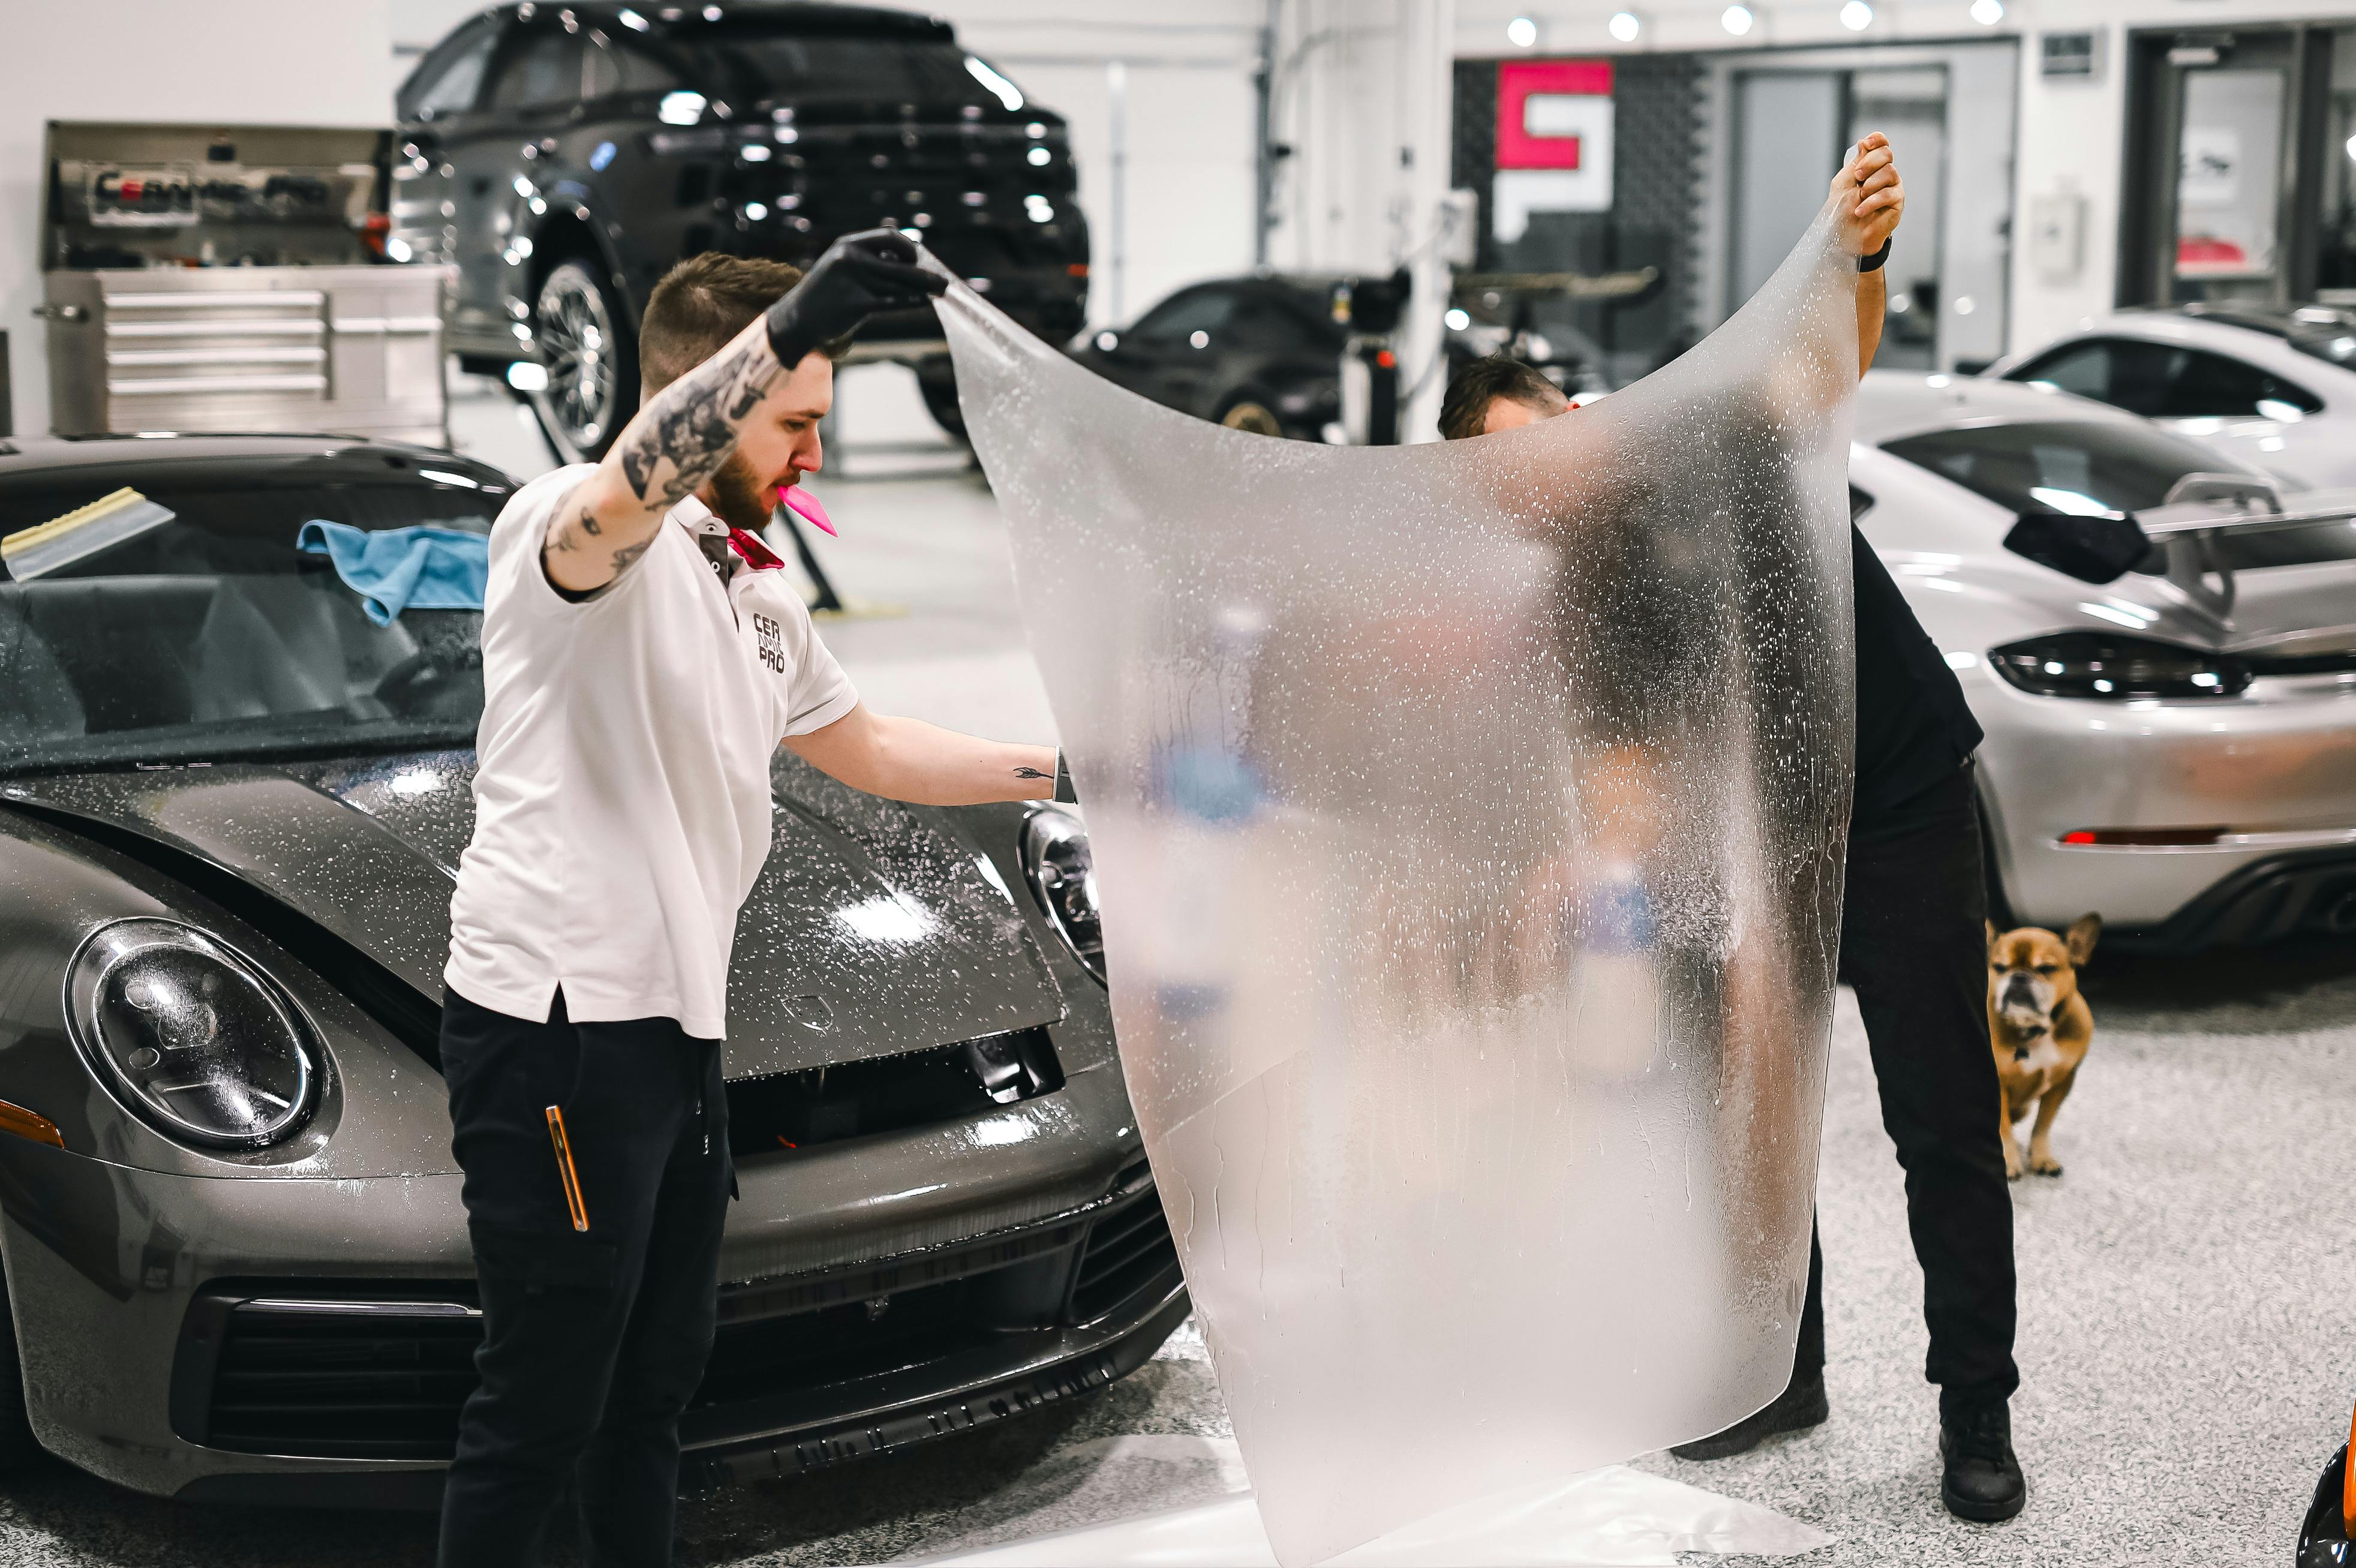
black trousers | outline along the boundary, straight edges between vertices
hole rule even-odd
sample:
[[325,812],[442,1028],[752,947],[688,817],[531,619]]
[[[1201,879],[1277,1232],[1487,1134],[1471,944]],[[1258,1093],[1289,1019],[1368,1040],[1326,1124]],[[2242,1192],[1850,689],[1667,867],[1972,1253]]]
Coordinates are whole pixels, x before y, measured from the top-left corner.
[[[587,1561],[597,1568],[658,1568],[670,1562],[682,1412],[701,1379],[713,1337],[720,1238],[732,1184],[719,1043],[687,1036],[671,1019],[572,1025],[560,994],[546,1023],[518,1020],[446,994],[440,1041],[487,1334],[475,1360],[481,1384],[465,1405],[441,1517],[439,1568],[525,1568],[538,1562],[548,1519],[569,1477],[576,1479]],[[577,1229],[547,1110],[561,1108],[585,1229]]]
[[[1839,979],[1854,988],[1867,1033],[1884,1121],[1904,1174],[1911,1235],[1924,1278],[1923,1309],[1930,1335],[1925,1377],[1940,1387],[1943,1415],[2010,1396],[2019,1381],[2012,1354],[2017,1311],[2011,1202],[1997,1129],[1999,1090],[1986,1019],[1986,889],[1971,770],[1968,767],[1897,806],[1860,814],[1852,823],[1838,961]],[[1795,1376],[1821,1373],[1825,1359],[1821,1247],[1812,1234],[1811,1268],[1795,1357]]]

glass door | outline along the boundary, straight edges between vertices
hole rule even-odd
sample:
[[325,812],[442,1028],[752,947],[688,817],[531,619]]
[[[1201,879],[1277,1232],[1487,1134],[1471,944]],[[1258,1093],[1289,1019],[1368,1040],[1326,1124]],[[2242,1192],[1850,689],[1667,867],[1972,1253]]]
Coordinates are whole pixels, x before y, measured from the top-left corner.
[[2328,281],[2356,271],[2350,217],[2351,103],[2356,103],[2356,29],[2296,27],[2258,31],[2145,33],[2132,38],[2126,237],[2117,296],[2121,305],[2240,301],[2277,304],[2310,297],[2319,286],[2355,287]]
[[2326,93],[2321,117],[2325,124],[2319,154],[2323,168],[2319,183],[2321,196],[2316,279],[2318,298],[2327,303],[2356,306],[2356,27],[2341,27],[2330,36]]

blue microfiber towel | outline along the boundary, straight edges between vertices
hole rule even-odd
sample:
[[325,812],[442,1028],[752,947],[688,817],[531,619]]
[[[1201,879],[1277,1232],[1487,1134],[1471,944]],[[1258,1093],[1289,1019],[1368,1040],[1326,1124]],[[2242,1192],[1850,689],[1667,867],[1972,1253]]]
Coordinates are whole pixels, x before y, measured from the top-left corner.
[[298,534],[298,549],[328,556],[341,581],[362,598],[365,612],[375,625],[388,626],[406,609],[482,609],[487,576],[487,537],[477,533],[424,525],[372,532],[320,520],[305,523]]

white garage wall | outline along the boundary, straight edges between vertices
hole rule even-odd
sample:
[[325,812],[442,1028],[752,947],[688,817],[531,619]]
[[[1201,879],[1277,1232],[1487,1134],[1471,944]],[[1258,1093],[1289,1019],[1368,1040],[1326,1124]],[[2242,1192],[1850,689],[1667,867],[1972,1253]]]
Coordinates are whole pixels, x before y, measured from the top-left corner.
[[38,232],[43,195],[43,130],[48,120],[217,121],[240,124],[372,124],[383,123],[391,86],[391,50],[385,0],[236,0],[235,5],[198,5],[187,0],[17,0],[6,6],[7,47],[0,52],[0,324],[8,331],[16,430],[33,433],[48,429],[48,393],[42,324],[29,314],[41,298]]

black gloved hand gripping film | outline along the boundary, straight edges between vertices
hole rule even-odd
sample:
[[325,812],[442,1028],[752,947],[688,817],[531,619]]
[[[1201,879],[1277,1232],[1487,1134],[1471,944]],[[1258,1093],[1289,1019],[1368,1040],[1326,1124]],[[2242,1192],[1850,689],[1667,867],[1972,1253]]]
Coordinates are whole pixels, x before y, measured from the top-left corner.
[[798,285],[778,299],[766,314],[767,338],[779,364],[789,372],[821,345],[848,335],[874,313],[916,307],[944,292],[948,279],[916,265],[916,245],[894,230],[878,229],[843,236],[828,247]]

